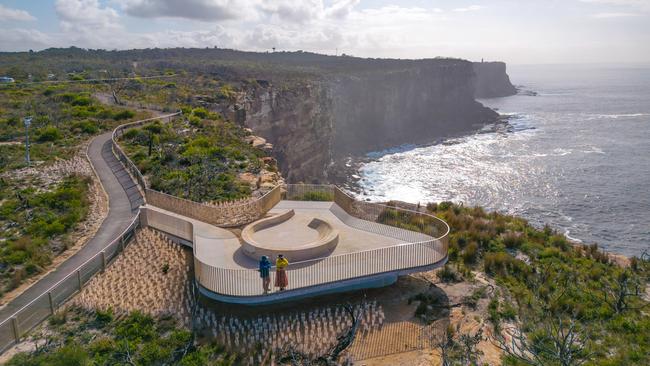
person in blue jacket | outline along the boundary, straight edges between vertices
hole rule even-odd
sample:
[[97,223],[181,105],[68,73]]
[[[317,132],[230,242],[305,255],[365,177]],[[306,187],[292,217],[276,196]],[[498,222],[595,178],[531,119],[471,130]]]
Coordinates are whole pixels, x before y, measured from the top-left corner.
[[259,263],[259,270],[262,281],[264,293],[268,293],[270,290],[270,270],[272,265],[267,256],[262,256]]

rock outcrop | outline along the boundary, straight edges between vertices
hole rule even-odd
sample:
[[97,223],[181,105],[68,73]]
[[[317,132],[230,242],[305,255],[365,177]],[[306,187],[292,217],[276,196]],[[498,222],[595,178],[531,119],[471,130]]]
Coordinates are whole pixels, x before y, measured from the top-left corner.
[[475,90],[474,96],[477,98],[492,98],[509,96],[517,94],[517,89],[511,83],[508,75],[506,72],[506,64],[503,62],[475,62],[473,64],[476,77]]

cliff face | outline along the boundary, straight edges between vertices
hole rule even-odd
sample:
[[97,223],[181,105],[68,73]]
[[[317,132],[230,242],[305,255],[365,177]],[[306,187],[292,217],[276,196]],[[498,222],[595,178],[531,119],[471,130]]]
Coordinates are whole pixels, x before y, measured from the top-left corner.
[[288,88],[275,88],[271,86],[257,88],[248,91],[243,102],[245,113],[244,124],[253,129],[254,133],[263,137],[273,144],[273,153],[279,163],[281,172],[288,182],[297,182],[314,183],[325,180],[327,176],[325,172],[332,160],[333,117],[330,99],[327,88],[322,84],[317,82]]
[[374,73],[361,76],[341,77],[331,83],[334,117],[334,128],[333,155],[338,156],[363,153],[370,151],[392,147],[407,143],[423,143],[430,142],[434,139],[469,130],[474,126],[494,121],[498,114],[476,102],[473,97],[474,81],[472,66],[469,62],[459,61],[452,65],[425,64],[419,67],[385,73]]
[[239,105],[246,111],[239,121],[274,145],[274,153],[278,160],[284,177],[290,182],[322,182],[328,179],[328,168],[334,159],[396,146],[407,143],[426,143],[435,139],[470,130],[480,125],[495,121],[499,115],[474,100],[475,75],[472,63],[463,60],[439,62],[435,60],[426,60],[399,68],[393,67],[386,70],[381,68],[344,73],[332,73],[315,80],[308,80],[292,86],[277,87],[265,83],[250,90],[239,101]]
[[503,62],[475,62],[473,65],[476,78],[475,91],[474,96],[477,98],[492,98],[509,96],[517,94],[517,90],[511,83],[509,77],[506,72],[506,64]]

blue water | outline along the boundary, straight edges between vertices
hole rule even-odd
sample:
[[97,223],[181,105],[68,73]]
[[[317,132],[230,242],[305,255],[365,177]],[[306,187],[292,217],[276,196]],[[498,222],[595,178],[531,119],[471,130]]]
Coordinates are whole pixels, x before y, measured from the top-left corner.
[[507,124],[488,126],[478,133],[423,147],[409,147],[369,156],[370,161],[361,165],[359,172],[362,197],[374,200],[399,199],[411,202],[452,200],[525,217],[535,225],[550,224],[572,239],[586,243],[597,243],[607,250],[628,255],[638,255],[650,247],[650,67],[540,66],[509,67],[510,80],[524,89],[538,92],[537,96],[519,95],[480,101],[511,118]]

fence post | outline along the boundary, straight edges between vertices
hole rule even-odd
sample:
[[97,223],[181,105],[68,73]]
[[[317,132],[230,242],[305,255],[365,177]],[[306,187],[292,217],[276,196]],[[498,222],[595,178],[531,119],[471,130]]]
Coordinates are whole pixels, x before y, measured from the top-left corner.
[[55,311],[53,300],[52,296],[51,291],[48,291],[48,296],[49,304],[52,315],[54,315]]
[[104,273],[106,268],[106,260],[105,251],[101,251],[100,254],[101,254],[102,266],[101,272]]
[[122,235],[119,240],[120,244],[120,249],[123,253],[124,249],[124,238]]
[[17,318],[15,316],[10,319],[12,319],[12,323],[15,340],[16,343],[19,343],[20,338],[18,320],[17,322]]
[[75,271],[77,272],[77,276],[79,288],[80,292],[82,289],[82,285],[83,287],[82,280],[80,270]]

